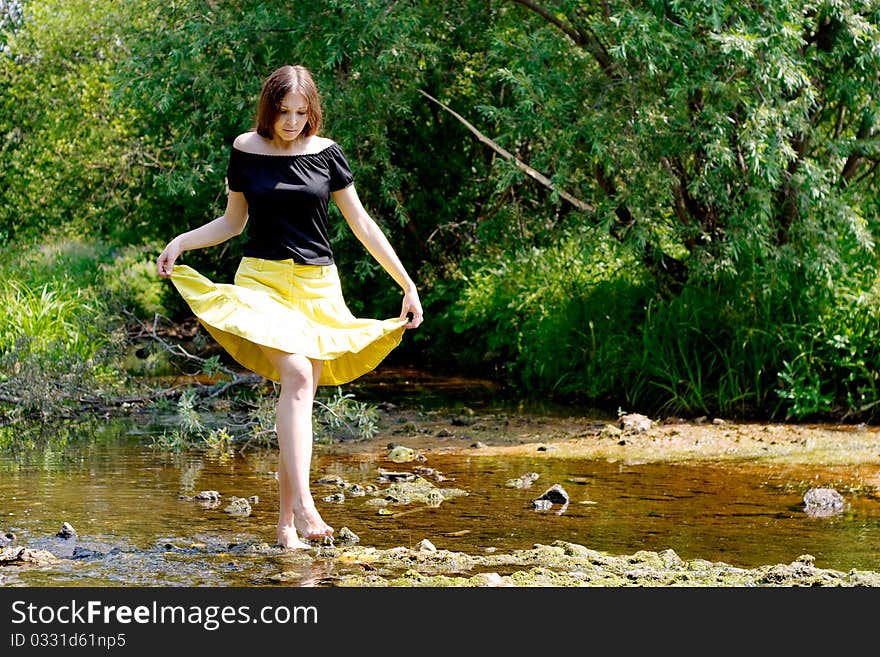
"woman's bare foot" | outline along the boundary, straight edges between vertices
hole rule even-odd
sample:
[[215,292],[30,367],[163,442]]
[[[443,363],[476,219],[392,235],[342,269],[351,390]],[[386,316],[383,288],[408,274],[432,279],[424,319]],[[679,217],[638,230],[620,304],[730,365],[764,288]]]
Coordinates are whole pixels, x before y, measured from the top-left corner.
[[323,521],[316,508],[312,507],[295,512],[293,521],[295,529],[304,540],[319,540],[326,537],[332,536],[334,529]]
[[278,542],[284,549],[310,549],[311,546],[305,543],[298,538],[295,528],[291,526],[278,526],[277,531]]

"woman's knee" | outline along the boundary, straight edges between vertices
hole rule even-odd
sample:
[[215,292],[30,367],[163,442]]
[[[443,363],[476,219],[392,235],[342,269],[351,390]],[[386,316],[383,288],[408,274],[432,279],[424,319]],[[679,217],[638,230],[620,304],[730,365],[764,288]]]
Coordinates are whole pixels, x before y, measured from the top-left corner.
[[310,361],[306,357],[295,355],[290,355],[281,360],[280,366],[278,368],[281,379],[282,386],[290,386],[297,389],[301,388],[306,389],[311,389],[313,385],[313,368]]
[[283,387],[287,386],[295,389],[302,388],[310,389],[313,385],[314,369],[312,361],[304,355],[287,353],[264,347],[264,351],[280,375],[281,383]]

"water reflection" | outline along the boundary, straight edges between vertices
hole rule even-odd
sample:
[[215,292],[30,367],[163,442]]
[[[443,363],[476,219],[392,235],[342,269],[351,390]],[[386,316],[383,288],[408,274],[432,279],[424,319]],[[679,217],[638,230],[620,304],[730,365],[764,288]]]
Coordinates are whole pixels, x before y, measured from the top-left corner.
[[[392,515],[380,515],[368,496],[319,503],[325,519],[338,529],[346,525],[360,537],[361,544],[384,548],[400,545],[413,547],[426,538],[439,548],[478,554],[488,549],[507,551],[562,539],[614,554],[672,548],[685,560],[703,559],[747,567],[790,562],[803,554],[813,554],[819,568],[880,570],[880,505],[876,498],[847,494],[877,470],[868,466],[827,468],[732,462],[699,465],[633,464],[606,461],[458,456],[427,451],[428,465],[450,479],[439,485],[465,489],[469,495],[450,499],[437,506],[395,507]],[[91,426],[69,427],[70,434],[34,441],[27,451],[0,451],[0,530],[16,533],[19,544],[66,556],[50,568],[0,568],[0,584],[10,586],[231,586],[321,586],[331,583],[339,567],[300,553],[269,554],[254,552],[254,546],[273,541],[277,499],[274,450],[254,449],[238,455],[203,452],[162,453],[152,448],[143,427],[101,421]],[[409,465],[385,462],[383,454],[327,454],[319,447],[314,460],[314,478],[337,476],[351,483],[378,485],[378,468],[406,470]],[[828,518],[811,518],[802,511],[802,492],[816,483],[838,486],[849,504],[844,514]],[[191,497],[201,490],[217,490],[225,497],[259,497],[250,517],[230,516],[220,505],[200,504]],[[533,510],[532,501],[551,485],[559,483],[571,498],[564,512]],[[54,537],[65,520],[77,530],[76,551]],[[511,488],[505,482],[531,471],[540,476],[530,488]],[[333,484],[319,484],[313,489],[318,499],[340,490]]]

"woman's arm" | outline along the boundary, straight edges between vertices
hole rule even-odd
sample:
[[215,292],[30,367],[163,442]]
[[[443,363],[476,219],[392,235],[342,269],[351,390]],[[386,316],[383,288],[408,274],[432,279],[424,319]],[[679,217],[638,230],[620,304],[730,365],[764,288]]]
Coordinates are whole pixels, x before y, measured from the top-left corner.
[[404,295],[400,319],[406,318],[412,312],[412,318],[407,322],[406,328],[416,328],[423,322],[423,312],[416,286],[408,274],[382,230],[367,212],[360,200],[353,184],[332,194],[332,198],[339,208],[352,231],[369,252],[403,290]]
[[170,277],[175,262],[182,252],[216,245],[242,233],[248,218],[248,208],[243,193],[230,191],[227,198],[227,206],[224,214],[210,222],[190,231],[181,234],[172,239],[164,249],[157,260],[157,270],[160,277]]

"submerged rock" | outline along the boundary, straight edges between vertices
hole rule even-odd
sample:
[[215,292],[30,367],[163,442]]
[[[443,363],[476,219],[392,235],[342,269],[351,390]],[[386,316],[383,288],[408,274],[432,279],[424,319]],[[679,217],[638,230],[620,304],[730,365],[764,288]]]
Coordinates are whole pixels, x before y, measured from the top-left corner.
[[8,547],[6,548],[0,548],[0,566],[15,565],[34,565],[38,566],[50,564],[57,562],[58,558],[50,552],[45,550],[34,550],[24,547]]
[[438,482],[450,480],[450,478],[433,468],[421,466],[415,466],[412,471],[415,474],[425,477],[431,478]]
[[60,530],[56,535],[57,538],[65,539],[65,540],[73,538],[77,536],[77,532],[68,522],[64,522]]
[[429,481],[420,476],[416,475],[412,481],[397,481],[384,489],[374,491],[373,495],[386,502],[400,504],[408,504],[412,502],[418,502],[433,506],[438,506],[446,499],[459,496],[468,496],[467,490],[452,488],[438,488]]
[[532,472],[528,472],[516,478],[509,479],[505,482],[505,486],[516,488],[529,488],[539,477],[538,473]]
[[415,481],[417,475],[412,472],[398,472],[387,470],[382,468],[378,468],[379,482]]
[[233,515],[244,516],[249,516],[252,511],[251,505],[247,499],[234,496],[232,496],[228,505],[224,509],[225,512]]
[[823,517],[837,514],[843,511],[845,505],[843,496],[836,490],[832,488],[811,488],[804,495],[803,500],[805,507],[805,512],[809,515],[816,517]]
[[[80,546],[76,546],[71,552],[69,556],[70,559],[83,560],[94,560],[106,558],[108,556],[121,554],[122,552],[120,548],[116,547],[111,548],[108,552],[105,552]],[[55,555],[59,557],[63,555]]]
[[219,506],[221,502],[221,495],[218,491],[212,490],[205,490],[191,497],[183,495],[179,496],[179,499],[196,501],[202,508],[209,509],[213,509]]

